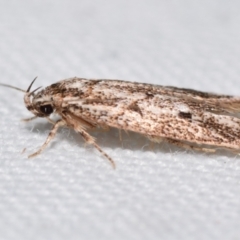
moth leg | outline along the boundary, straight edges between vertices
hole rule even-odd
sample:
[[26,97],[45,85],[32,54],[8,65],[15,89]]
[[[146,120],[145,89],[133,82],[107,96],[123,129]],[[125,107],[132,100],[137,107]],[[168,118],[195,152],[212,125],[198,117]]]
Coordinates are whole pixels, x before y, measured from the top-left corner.
[[39,117],[35,116],[33,116],[33,117],[22,119],[21,120],[21,121],[28,122],[33,120]]
[[64,121],[60,119],[61,120],[59,120],[55,123],[46,140],[39,150],[36,152],[28,156],[28,158],[30,158],[34,157],[38,155],[46,148],[50,141],[54,138],[59,127],[62,126],[66,125],[65,121]]
[[190,150],[201,151],[209,153],[213,153],[216,152],[216,149],[205,148],[201,147],[194,146],[190,144],[184,143],[180,141],[172,139],[166,139],[168,142],[173,144],[179,147],[186,148],[184,149]]
[[45,118],[48,120],[49,124],[50,123],[54,125],[55,125],[55,121],[54,121],[48,117]]
[[159,137],[147,135],[146,137],[151,141],[156,143],[160,143],[164,140],[163,139],[162,137]]
[[[33,117],[22,119],[21,120],[21,121],[28,122],[38,118],[37,116],[33,116]],[[52,124],[55,124],[55,122],[51,119],[48,117],[45,118]]]
[[116,168],[115,163],[111,157],[101,149],[99,145],[96,143],[94,138],[84,130],[80,128],[76,128],[78,129],[74,129],[78,132],[79,132],[86,142],[86,143],[91,144],[104,156],[109,160],[111,164],[114,169]]
[[122,133],[121,129],[118,129],[119,135],[119,139],[121,143],[122,141]]

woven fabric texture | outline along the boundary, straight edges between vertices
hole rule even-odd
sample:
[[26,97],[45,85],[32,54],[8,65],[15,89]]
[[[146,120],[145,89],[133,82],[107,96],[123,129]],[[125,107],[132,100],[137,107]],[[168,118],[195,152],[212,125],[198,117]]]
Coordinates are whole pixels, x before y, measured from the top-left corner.
[[[65,128],[61,129],[52,143],[41,155],[31,160],[27,159],[27,155],[37,150],[45,140],[52,126],[43,118],[24,124],[20,119],[32,116],[25,107],[22,99],[24,94],[11,89],[0,87],[0,238],[6,240],[39,240],[86,239],[90,240],[121,239],[127,240],[160,239],[182,239],[186,240],[201,239],[240,239],[240,157],[226,153],[209,154],[186,151],[167,144],[152,144],[142,136],[134,133],[124,134],[121,141],[117,130],[92,132],[98,143],[115,161],[117,169],[113,170],[107,160],[93,148],[85,145],[83,139],[73,131]],[[26,89],[34,77],[39,76],[33,87],[47,86],[59,80],[71,77],[102,78],[119,79],[165,85],[170,85],[226,94],[240,95],[240,30],[239,1],[196,0],[169,1],[159,0],[108,0],[90,1],[44,0],[6,1],[0,0],[0,64],[1,82]]]

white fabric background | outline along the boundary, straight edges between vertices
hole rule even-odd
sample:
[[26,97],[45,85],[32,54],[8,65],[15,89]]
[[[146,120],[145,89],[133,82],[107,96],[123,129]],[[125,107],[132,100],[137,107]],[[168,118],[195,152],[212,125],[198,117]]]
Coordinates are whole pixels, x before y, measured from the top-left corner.
[[[23,93],[0,87],[0,238],[6,240],[15,239],[34,240],[53,239],[126,239],[240,239],[240,159],[230,154],[216,154],[210,155],[182,150],[166,144],[152,146],[145,138],[133,133],[123,135],[123,142],[119,140],[118,132],[114,130],[94,133],[100,145],[116,161],[117,169],[113,170],[106,159],[91,147],[85,145],[80,136],[68,129],[61,129],[49,148],[33,160],[27,160],[27,155],[35,151],[44,141],[51,127],[43,118],[29,123],[23,123],[19,120],[32,115],[24,108]],[[59,80],[76,76],[80,77],[120,79],[191,88],[214,92],[240,95],[240,30],[239,1],[207,0],[196,1],[184,0],[180,1],[174,0],[101,0],[97,1],[37,0],[12,0],[6,1],[0,0],[0,64],[1,82],[10,84],[26,89],[34,77],[39,76],[33,87],[49,85]],[[26,153],[20,153],[26,147]]]

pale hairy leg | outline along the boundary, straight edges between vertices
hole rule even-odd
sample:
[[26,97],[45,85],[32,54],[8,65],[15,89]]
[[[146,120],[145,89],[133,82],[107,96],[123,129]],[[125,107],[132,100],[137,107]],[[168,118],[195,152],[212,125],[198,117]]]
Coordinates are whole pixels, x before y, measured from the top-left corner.
[[42,145],[38,151],[28,156],[28,158],[30,158],[34,157],[38,155],[46,148],[50,141],[54,138],[59,127],[66,125],[65,121],[61,120],[58,120],[54,125],[51,131],[50,131],[48,136],[46,140],[43,145]]

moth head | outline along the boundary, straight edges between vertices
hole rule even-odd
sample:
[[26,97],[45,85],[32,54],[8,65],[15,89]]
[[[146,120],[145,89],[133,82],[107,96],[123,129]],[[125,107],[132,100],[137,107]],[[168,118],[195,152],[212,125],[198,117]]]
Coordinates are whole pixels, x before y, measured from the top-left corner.
[[54,109],[51,103],[51,99],[47,96],[42,94],[42,91],[37,93],[36,92],[42,87],[39,87],[32,91],[30,91],[33,84],[36,79],[36,77],[31,83],[27,90],[26,92],[25,90],[24,100],[26,108],[34,114],[35,116],[40,117],[47,117],[53,113],[54,111]]
[[24,90],[10,85],[4,84],[0,84],[0,85],[11,88],[21,91],[25,93],[24,98],[24,102],[27,109],[35,115],[35,117],[47,117],[52,113],[54,112],[54,109],[51,103],[51,99],[47,96],[42,96],[41,91],[37,93],[36,93],[41,87],[36,88],[35,90],[31,91],[31,88],[37,77],[31,82],[31,83],[27,90]]

